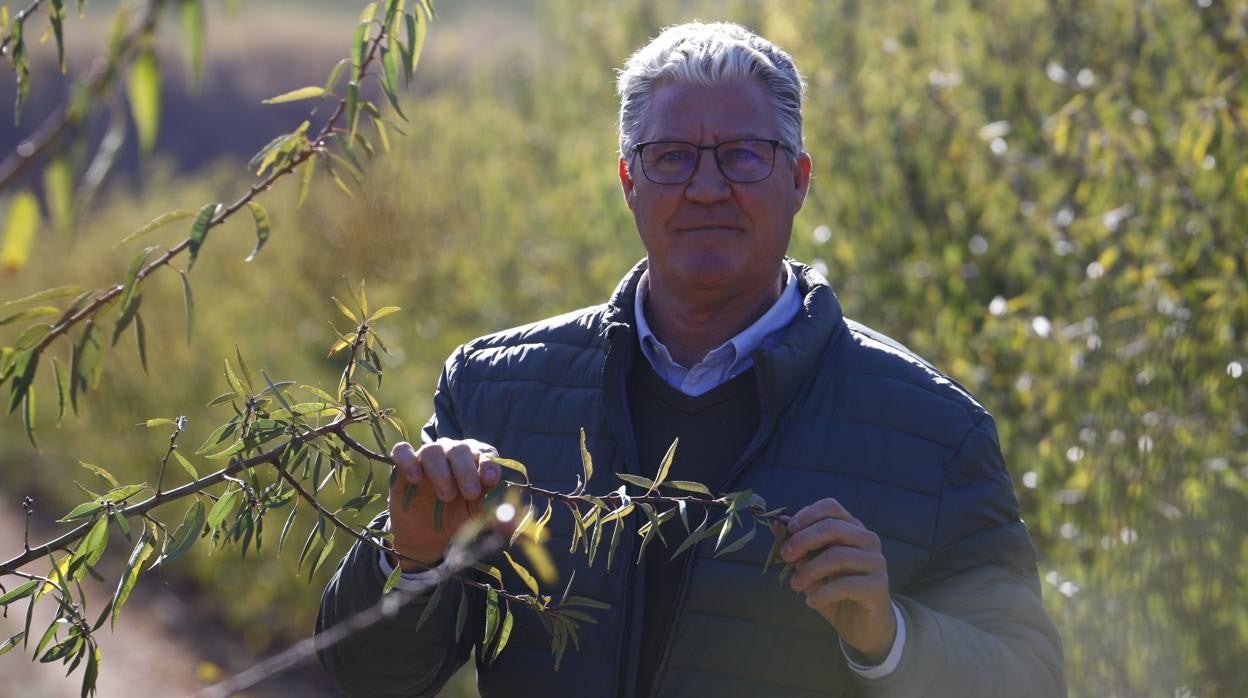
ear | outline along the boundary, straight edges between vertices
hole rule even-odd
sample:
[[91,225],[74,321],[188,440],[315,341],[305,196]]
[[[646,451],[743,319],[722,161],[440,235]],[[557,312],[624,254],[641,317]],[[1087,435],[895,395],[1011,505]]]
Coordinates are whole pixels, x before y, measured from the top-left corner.
[[812,160],[809,154],[804,151],[797,155],[794,167],[794,178],[793,182],[795,198],[794,215],[800,210],[808,193],[812,174]]
[[618,175],[623,195],[630,210],[634,209],[634,205],[636,193],[635,188],[635,182],[629,173],[628,163],[625,158],[621,157],[618,164]]

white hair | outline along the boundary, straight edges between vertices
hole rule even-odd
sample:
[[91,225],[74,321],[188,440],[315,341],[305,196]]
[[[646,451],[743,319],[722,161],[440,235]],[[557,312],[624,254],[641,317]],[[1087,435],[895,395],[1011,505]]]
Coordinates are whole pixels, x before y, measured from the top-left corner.
[[781,138],[797,153],[803,149],[801,105],[803,94],[803,81],[790,56],[773,43],[734,23],[704,23],[696,21],[669,27],[628,59],[618,76],[617,89],[621,99],[619,135],[621,155],[627,159],[637,141],[654,88],[663,81],[707,86],[751,79],[759,81],[770,94]]

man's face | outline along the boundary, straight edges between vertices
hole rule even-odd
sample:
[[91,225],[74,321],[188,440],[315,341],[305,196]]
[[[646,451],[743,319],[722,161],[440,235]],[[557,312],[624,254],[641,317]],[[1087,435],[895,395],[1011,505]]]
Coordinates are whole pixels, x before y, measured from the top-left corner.
[[[703,150],[693,176],[683,184],[655,184],[643,174],[639,157],[632,154],[620,160],[619,171],[622,189],[648,255],[652,291],[694,301],[699,298],[723,298],[726,292],[745,301],[777,291],[781,262],[789,241],[793,218],[803,203],[809,184],[811,162],[804,152],[795,159],[783,147],[776,152],[774,171],[764,180],[746,184],[731,182],[721,173],[712,150]],[[704,146],[745,138],[777,140],[780,136],[768,91],[761,83],[751,80],[711,86],[668,83],[655,88],[638,142],[681,141]]]

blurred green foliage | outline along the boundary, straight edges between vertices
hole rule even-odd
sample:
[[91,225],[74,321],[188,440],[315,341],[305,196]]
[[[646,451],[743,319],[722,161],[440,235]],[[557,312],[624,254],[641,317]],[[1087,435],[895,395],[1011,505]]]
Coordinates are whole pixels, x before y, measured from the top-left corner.
[[[127,336],[79,419],[54,428],[46,399],[40,410],[43,453],[30,452],[16,415],[0,424],[0,460],[9,492],[43,491],[43,508],[75,502],[78,460],[93,461],[135,480],[153,480],[166,435],[133,426],[145,418],[185,414],[192,419],[188,442],[203,438],[229,414],[201,406],[224,389],[219,361],[236,346],[268,375],[332,388],[339,366],[326,358],[333,296],[345,292],[343,279],[366,280],[375,304],[404,307],[381,331],[396,355],[379,393],[414,429],[423,421],[440,364],[454,345],[479,334],[602,300],[642,251],[616,185],[614,67],[666,23],[714,15],[746,23],[789,50],[808,76],[807,147],[815,161],[814,187],[795,225],[791,254],[825,269],[849,314],[899,339],[961,381],[994,412],[1027,520],[1041,555],[1047,605],[1063,632],[1072,696],[1236,696],[1248,693],[1248,566],[1248,433],[1243,412],[1248,396],[1248,238],[1241,227],[1248,198],[1245,99],[1248,2],[1073,0],[862,2],[855,0],[716,4],[558,0],[542,6],[530,38],[409,102],[408,136],[368,168],[367,196],[349,199],[324,182],[296,212],[294,183],[281,185],[270,200],[275,235],[255,262],[241,263],[253,242],[248,222],[214,231],[193,273],[198,317],[193,343],[185,344],[178,278],[164,271],[151,281],[145,306],[151,375],[143,375]],[[150,175],[142,192],[117,188],[72,240],[45,239],[29,269],[3,284],[5,298],[64,283],[97,284],[120,278],[134,251],[111,248],[127,232],[167,210],[230,197],[244,186],[238,163],[222,163],[187,179]],[[263,565],[201,550],[179,563],[257,651],[307,632],[327,569],[307,585],[290,558],[265,549]],[[175,242],[185,231],[167,230],[160,241]]]

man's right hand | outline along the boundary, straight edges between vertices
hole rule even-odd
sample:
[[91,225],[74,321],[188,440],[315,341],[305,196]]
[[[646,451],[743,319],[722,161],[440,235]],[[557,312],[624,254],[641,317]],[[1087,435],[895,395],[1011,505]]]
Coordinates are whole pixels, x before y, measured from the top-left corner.
[[[399,442],[391,450],[390,455],[395,464],[396,474],[389,495],[390,529],[394,536],[394,548],[401,556],[399,562],[405,572],[421,571],[435,564],[442,558],[451,538],[463,523],[479,513],[483,494],[500,481],[501,471],[499,464],[489,459],[499,454],[494,447],[476,440],[441,439],[416,449],[409,442]],[[443,501],[442,530],[434,529],[433,508],[436,499]],[[408,501],[407,492],[409,484],[415,488],[415,493]]]

